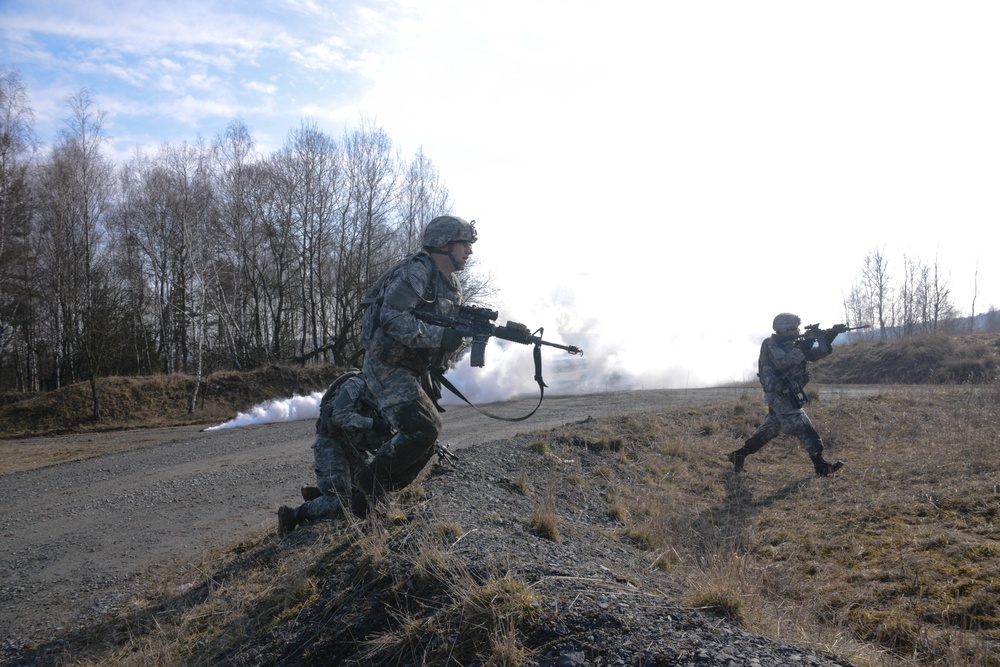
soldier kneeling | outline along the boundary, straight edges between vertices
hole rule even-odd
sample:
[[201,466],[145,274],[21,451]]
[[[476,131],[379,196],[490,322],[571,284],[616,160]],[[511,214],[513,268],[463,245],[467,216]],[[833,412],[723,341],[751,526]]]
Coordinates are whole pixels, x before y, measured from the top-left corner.
[[334,381],[321,399],[320,414],[316,424],[316,436],[313,446],[316,485],[304,485],[300,491],[305,502],[296,508],[281,506],[278,510],[278,536],[283,537],[289,534],[298,526],[320,519],[337,517],[351,506],[353,476],[367,463],[369,458],[393,433],[392,425],[380,414],[359,370],[351,369]]

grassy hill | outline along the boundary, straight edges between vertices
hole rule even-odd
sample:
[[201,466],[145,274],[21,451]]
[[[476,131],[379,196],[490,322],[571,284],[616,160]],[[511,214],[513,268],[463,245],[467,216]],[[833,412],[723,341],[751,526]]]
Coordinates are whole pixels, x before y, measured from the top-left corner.
[[101,419],[95,422],[93,418],[93,401],[89,383],[78,383],[61,389],[32,396],[8,395],[0,400],[0,432],[5,437],[20,437],[62,433],[220,423],[264,401],[323,391],[338,374],[338,369],[326,365],[303,367],[272,366],[245,373],[222,372],[209,375],[200,385],[194,410],[189,411],[196,378],[181,374],[146,377],[111,377],[98,379]]
[[877,340],[836,346],[834,354],[810,366],[813,381],[817,383],[835,384],[988,384],[997,382],[1000,372],[1000,334],[979,334],[923,335],[897,339]]

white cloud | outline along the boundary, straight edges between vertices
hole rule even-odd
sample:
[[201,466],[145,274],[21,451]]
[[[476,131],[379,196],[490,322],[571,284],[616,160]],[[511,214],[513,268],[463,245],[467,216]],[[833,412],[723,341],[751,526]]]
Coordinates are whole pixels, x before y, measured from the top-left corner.
[[205,72],[192,72],[186,77],[186,81],[190,89],[201,91],[209,91],[216,92],[224,88],[224,86],[221,78],[217,76],[211,75]]
[[290,57],[292,61],[310,69],[329,70],[350,69],[350,60],[345,53],[346,49],[344,42],[338,38],[331,38],[320,44],[316,44],[290,52]]
[[243,85],[248,90],[255,93],[261,93],[267,95],[273,95],[277,92],[278,88],[273,84],[256,81],[251,81]]

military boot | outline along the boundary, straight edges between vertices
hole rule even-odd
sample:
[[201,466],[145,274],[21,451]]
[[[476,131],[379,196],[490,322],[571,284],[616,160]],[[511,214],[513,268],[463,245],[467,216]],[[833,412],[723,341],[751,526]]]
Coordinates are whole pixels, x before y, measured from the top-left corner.
[[740,473],[744,471],[746,454],[743,448],[731,452],[727,455],[727,459],[734,465],[734,469],[736,473]]
[[351,511],[358,519],[365,519],[373,506],[380,501],[386,494],[384,487],[376,478],[375,474],[369,465],[357,473],[353,481],[353,491],[351,495]]
[[297,510],[287,506],[281,506],[278,510],[278,534],[279,538],[285,537],[294,531],[295,528],[301,523],[298,518],[298,514]]
[[744,446],[728,454],[727,459],[734,465],[734,469],[737,474],[744,470],[746,458],[760,450],[768,441],[764,435],[758,431],[749,438],[744,441]]
[[823,457],[821,453],[813,455],[810,456],[813,461],[816,474],[821,477],[828,476],[840,470],[845,464],[841,461],[837,461],[833,463],[827,462]]
[[319,487],[314,485],[303,485],[300,490],[303,500],[306,502],[316,499],[322,496],[323,494]]

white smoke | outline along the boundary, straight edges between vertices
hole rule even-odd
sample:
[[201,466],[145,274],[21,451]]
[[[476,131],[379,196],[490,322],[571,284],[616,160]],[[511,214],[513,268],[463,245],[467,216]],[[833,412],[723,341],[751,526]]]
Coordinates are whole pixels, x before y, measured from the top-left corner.
[[[706,387],[754,380],[760,342],[768,333],[748,334],[726,329],[696,330],[668,320],[671,314],[653,310],[640,319],[620,311],[621,304],[602,303],[603,312],[595,304],[581,304],[573,289],[557,289],[528,310],[499,310],[498,326],[513,320],[525,324],[533,334],[543,326],[542,340],[583,348],[583,355],[575,355],[551,346],[541,346],[542,370],[546,396],[584,394],[649,389]],[[538,395],[532,346],[491,338],[485,348],[484,368],[471,367],[468,352],[445,375],[474,405],[484,405]],[[267,401],[225,423],[205,430],[317,418],[322,390],[310,395]],[[460,405],[462,401],[443,387],[442,405]],[[599,311],[600,316],[577,315]]]
[[222,424],[204,429],[208,431],[258,424],[287,422],[318,418],[320,401],[326,389],[322,391],[316,391],[307,396],[295,395],[290,398],[270,400],[255,406],[245,413],[241,412],[233,419]]
[[[577,296],[587,291],[567,288],[553,290],[549,296],[540,298],[529,313],[522,308],[508,315],[501,306],[496,324],[501,325],[511,318],[525,324],[534,332],[536,326],[545,325],[544,340],[582,348],[585,354],[577,356],[549,346],[541,346],[542,374],[546,386],[545,395],[568,395],[649,389],[702,387],[753,380],[760,342],[766,335],[742,335],[726,329],[696,331],[669,320],[672,314],[653,309],[643,313],[622,312],[622,302],[586,303],[586,299]],[[531,347],[492,338],[486,346],[484,368],[471,367],[467,354],[446,376],[472,403],[481,404],[504,401],[538,394]],[[445,389],[442,404],[454,404],[462,402]]]

